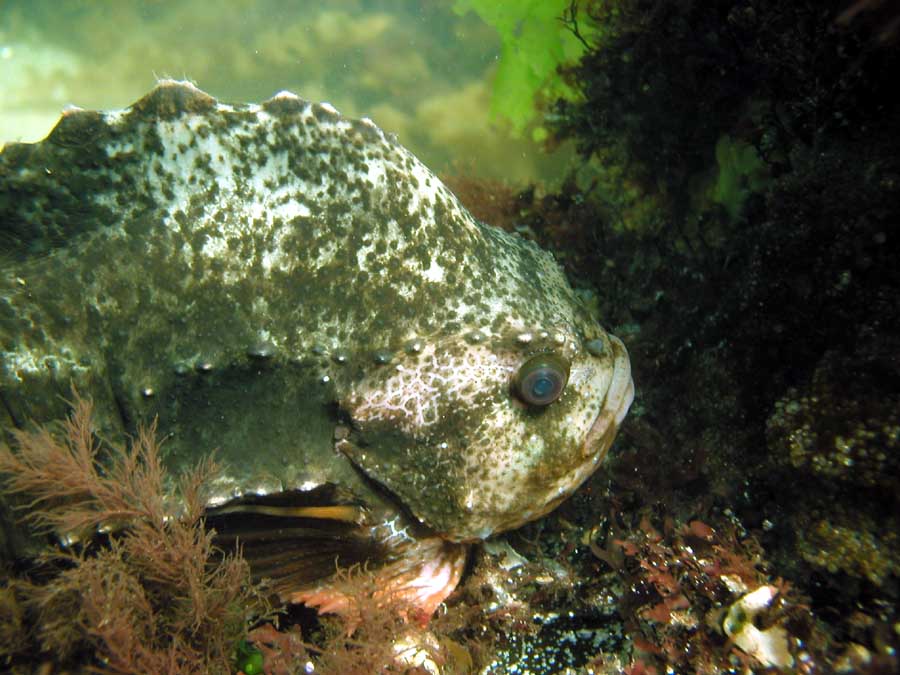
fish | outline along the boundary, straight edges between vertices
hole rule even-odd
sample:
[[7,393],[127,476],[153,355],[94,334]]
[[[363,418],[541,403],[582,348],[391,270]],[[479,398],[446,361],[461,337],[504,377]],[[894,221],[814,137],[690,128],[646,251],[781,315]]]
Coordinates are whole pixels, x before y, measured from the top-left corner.
[[103,112],[69,107],[44,141],[7,144],[0,153],[0,426],[7,431],[64,418],[71,387],[93,401],[99,435],[118,439],[157,419],[167,469],[180,472],[214,450],[223,470],[211,488],[207,516],[221,543],[240,545],[256,576],[270,579],[284,602],[303,602],[322,611],[341,611],[351,601],[331,584],[336,564],[373,566],[386,588],[428,617],[458,584],[470,546],[547,514],[575,491],[602,463],[634,397],[634,386],[626,346],[597,322],[572,289],[556,259],[531,241],[476,220],[430,170],[372,120],[344,118],[333,106],[281,92],[260,104],[222,103],[187,81],[161,80],[152,91],[124,110]]

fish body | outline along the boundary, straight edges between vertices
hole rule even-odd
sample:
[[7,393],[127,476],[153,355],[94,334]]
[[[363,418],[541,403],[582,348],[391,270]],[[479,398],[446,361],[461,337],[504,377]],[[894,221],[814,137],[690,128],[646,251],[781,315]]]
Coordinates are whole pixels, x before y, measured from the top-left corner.
[[0,222],[5,255],[0,265],[0,387],[7,429],[61,418],[72,386],[94,400],[101,432],[116,438],[157,417],[169,469],[187,467],[214,448],[225,471],[214,487],[210,508],[264,518],[266,509],[287,508],[283,495],[302,494],[297,509],[328,508],[308,497],[327,484],[333,511],[303,511],[304,517],[348,527],[369,523],[372,540],[399,560],[407,548],[450,561],[439,577],[453,588],[465,545],[544,515],[574,491],[599,466],[634,396],[628,357],[622,342],[604,331],[577,299],[552,255],[519,237],[476,221],[427,167],[369,120],[344,119],[328,104],[309,103],[285,91],[259,105],[223,104],[186,82],[162,81],[152,92],[122,112],[68,110],[44,142],[7,145],[0,155]]

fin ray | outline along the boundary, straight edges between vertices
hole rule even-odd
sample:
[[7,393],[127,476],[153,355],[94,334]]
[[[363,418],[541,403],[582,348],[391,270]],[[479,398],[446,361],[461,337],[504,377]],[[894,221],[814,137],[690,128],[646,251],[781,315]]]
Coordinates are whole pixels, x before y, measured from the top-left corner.
[[376,536],[374,527],[367,520],[368,512],[360,501],[333,484],[326,484],[307,491],[296,490],[268,495],[250,495],[239,498],[218,507],[209,508],[205,515],[207,527],[215,531],[214,543],[222,552],[239,548],[255,579],[269,579],[274,591],[284,599],[303,588],[332,576],[337,569],[357,565],[380,565],[396,557],[390,546]]

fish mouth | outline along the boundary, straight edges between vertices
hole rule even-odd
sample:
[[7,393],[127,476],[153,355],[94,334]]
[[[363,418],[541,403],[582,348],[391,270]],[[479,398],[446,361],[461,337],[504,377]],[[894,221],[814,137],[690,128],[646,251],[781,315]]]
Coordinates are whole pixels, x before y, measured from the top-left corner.
[[601,408],[583,443],[582,450],[582,457],[594,457],[594,462],[598,463],[604,458],[617,434],[618,429],[625,417],[634,398],[634,385],[631,373],[630,361],[626,347],[617,337],[610,335],[609,339],[613,353],[613,374]]

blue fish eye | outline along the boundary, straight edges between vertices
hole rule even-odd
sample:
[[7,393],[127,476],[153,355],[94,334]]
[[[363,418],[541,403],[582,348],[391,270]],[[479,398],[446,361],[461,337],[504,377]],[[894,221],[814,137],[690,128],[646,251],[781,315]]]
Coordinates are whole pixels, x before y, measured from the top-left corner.
[[554,388],[554,380],[543,374],[542,374],[532,382],[531,388],[531,392],[535,397],[540,398],[546,397]]
[[556,401],[561,395],[567,382],[569,371],[569,365],[567,361],[553,354],[539,354],[525,362],[520,368],[513,383],[513,390],[517,397],[527,404],[536,407],[544,407]]

